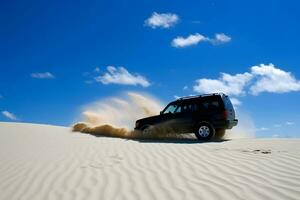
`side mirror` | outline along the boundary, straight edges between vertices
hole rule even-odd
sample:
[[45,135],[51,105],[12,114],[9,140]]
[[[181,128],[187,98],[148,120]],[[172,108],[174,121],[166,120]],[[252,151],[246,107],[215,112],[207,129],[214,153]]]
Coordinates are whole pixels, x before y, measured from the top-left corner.
[[160,111],[160,115],[164,114],[162,113],[164,112]]

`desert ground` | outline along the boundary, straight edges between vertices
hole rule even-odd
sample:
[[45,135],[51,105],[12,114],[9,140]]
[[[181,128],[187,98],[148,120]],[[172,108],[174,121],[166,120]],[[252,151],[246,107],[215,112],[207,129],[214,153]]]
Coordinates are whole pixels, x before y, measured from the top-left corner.
[[97,137],[92,135],[72,132],[70,128],[45,125],[14,123],[0,123],[0,200],[6,200],[29,199],[27,200],[66,199],[74,200],[79,199],[152,199],[259,199],[300,199],[300,139],[242,139],[224,140],[213,142],[200,142],[188,139],[166,140],[134,140],[106,137]]

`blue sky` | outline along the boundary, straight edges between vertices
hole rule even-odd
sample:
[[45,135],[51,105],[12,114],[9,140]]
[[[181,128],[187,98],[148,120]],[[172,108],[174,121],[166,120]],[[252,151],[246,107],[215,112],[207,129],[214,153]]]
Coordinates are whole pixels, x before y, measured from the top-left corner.
[[222,89],[241,102],[238,109],[249,114],[253,119],[258,130],[257,135],[263,137],[278,136],[300,137],[300,88],[300,60],[299,54],[300,50],[299,1],[145,1],[141,0],[137,1],[22,1],[0,1],[0,99],[1,121],[16,121],[65,125],[69,125],[77,119],[82,106],[101,98],[116,95],[123,91],[143,91],[154,95],[166,102],[173,100],[175,96],[181,96]]

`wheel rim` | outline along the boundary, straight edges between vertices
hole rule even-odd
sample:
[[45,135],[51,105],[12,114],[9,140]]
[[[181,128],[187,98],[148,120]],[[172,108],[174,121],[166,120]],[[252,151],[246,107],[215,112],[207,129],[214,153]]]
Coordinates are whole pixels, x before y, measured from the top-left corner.
[[198,131],[199,135],[204,138],[208,137],[210,134],[210,130],[208,126],[200,126],[200,127]]

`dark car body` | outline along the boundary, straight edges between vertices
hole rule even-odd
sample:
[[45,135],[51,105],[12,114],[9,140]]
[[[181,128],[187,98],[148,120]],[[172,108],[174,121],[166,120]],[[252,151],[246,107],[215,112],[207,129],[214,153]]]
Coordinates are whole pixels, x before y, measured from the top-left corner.
[[195,132],[195,129],[200,122],[206,122],[210,123],[214,130],[220,130],[231,129],[232,127],[237,125],[238,121],[235,117],[235,112],[231,102],[228,96],[222,93],[213,93],[215,94],[210,94],[180,98],[168,104],[163,111],[160,112],[160,115],[145,118],[137,120],[136,123],[135,130],[142,130],[150,126],[154,126],[163,123],[170,127],[177,132],[182,133],[188,133]]

